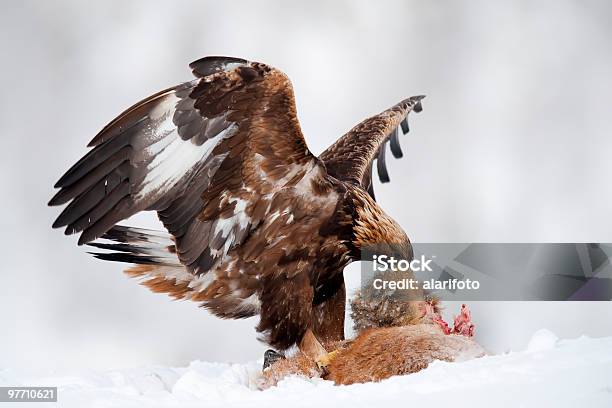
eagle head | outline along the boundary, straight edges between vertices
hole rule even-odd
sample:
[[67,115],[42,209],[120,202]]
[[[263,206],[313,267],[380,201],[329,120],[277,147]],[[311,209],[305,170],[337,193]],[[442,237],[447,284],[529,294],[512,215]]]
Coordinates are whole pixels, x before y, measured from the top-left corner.
[[392,256],[398,259],[412,260],[413,256],[412,246],[407,235],[398,223],[385,213],[379,205],[364,191],[357,188],[354,194],[353,202],[355,207],[353,219],[353,244],[355,248],[359,253],[360,259],[364,259],[365,254],[376,254]]

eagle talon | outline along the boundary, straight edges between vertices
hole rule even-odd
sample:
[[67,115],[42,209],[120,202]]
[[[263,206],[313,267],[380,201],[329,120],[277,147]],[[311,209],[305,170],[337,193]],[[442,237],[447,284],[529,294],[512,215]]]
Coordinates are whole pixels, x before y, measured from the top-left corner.
[[264,360],[263,364],[262,371],[264,371],[270,367],[279,360],[286,359],[286,358],[283,354],[279,353],[274,350],[268,349],[264,354]]

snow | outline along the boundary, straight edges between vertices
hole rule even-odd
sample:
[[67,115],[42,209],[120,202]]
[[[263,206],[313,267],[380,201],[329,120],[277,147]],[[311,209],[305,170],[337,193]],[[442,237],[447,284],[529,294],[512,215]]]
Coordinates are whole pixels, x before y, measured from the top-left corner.
[[[284,379],[277,386],[264,391],[257,390],[257,381],[262,361],[243,364],[214,363],[195,361],[185,368],[153,367],[112,371],[40,375],[9,369],[0,370],[0,386],[38,385],[43,386],[58,386],[59,407],[238,407],[265,406],[269,404],[289,404],[291,408],[331,403],[335,406],[367,407],[376,406],[440,406],[445,405],[479,407],[540,407],[544,406],[571,407],[579,405],[591,407],[612,407],[612,337],[559,340],[550,330],[540,330],[533,335],[527,350],[486,357],[458,363],[436,361],[423,371],[410,375],[393,377],[379,383],[358,384],[349,386],[335,386],[331,382],[318,379],[307,379],[295,376]],[[19,403],[20,408],[29,404]]]
[[551,331],[547,329],[540,329],[531,338],[526,350],[534,352],[548,350],[553,349],[559,340],[559,338]]

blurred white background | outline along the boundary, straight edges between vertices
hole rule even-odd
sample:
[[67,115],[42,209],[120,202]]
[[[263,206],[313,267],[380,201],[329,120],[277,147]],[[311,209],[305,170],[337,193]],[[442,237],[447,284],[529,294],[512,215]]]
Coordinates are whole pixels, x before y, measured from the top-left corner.
[[[121,273],[123,265],[96,261],[75,245],[77,240],[49,227],[60,209],[46,207],[57,178],[86,151],[85,145],[100,128],[131,104],[163,88],[191,79],[188,63],[204,55],[231,55],[268,63],[283,70],[293,81],[302,127],[312,151],[318,153],[356,123],[413,94],[427,94],[423,113],[411,117],[412,132],[402,140],[406,158],[390,161],[391,184],[376,187],[379,203],[402,225],[414,242],[612,242],[612,114],[612,24],[612,3],[605,1],[384,1],[306,1],[292,5],[282,1],[3,1],[0,22],[2,66],[0,102],[0,161],[1,199],[0,368],[122,367],[149,364],[181,365],[191,360],[242,361],[258,359],[266,347],[255,340],[254,321],[221,321],[193,304],[175,302],[136,285]],[[480,342],[492,351],[524,348],[533,330],[546,326],[562,337],[612,335],[612,303],[513,303],[471,304]],[[158,227],[153,213],[137,219],[139,225]],[[345,271],[353,287],[357,286],[358,264]]]

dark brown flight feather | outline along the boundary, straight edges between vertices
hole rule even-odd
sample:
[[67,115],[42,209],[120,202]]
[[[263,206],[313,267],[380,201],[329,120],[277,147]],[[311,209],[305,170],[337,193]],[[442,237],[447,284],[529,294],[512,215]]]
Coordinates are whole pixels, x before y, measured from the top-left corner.
[[403,101],[378,115],[368,118],[356,126],[325,150],[319,157],[325,164],[329,174],[343,181],[358,185],[369,192],[374,199],[372,176],[373,160],[377,161],[376,167],[381,183],[390,182],[386,161],[386,145],[390,143],[393,156],[400,159],[403,155],[399,142],[398,126],[401,126],[403,133],[408,133],[408,127],[407,116],[411,111],[420,112],[422,108],[421,101],[425,96],[414,96]]

